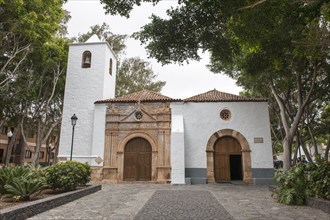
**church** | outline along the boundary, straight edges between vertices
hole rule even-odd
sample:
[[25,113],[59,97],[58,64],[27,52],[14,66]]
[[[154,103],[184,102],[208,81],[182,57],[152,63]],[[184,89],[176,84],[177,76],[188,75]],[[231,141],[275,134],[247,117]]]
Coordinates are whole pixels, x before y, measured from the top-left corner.
[[[78,43],[70,44],[69,51],[58,159],[65,161],[70,159],[90,164],[93,168],[92,179],[96,181],[119,183],[128,182],[141,182],[183,184],[204,184],[217,182],[222,183],[238,181],[248,184],[272,184],[274,174],[268,105],[267,99],[243,97],[218,91],[214,89],[185,99],[175,99],[147,90],[140,91],[115,98],[116,66],[117,58],[108,43],[101,42],[95,34],[84,43]],[[78,119],[74,127],[71,123],[71,117],[75,114]]]

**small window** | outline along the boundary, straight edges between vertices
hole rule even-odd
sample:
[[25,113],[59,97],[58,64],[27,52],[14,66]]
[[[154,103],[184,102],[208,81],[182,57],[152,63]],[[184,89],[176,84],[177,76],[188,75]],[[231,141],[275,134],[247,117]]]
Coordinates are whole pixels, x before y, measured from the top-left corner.
[[137,121],[141,121],[143,117],[143,113],[140,111],[136,111],[135,114],[135,118]]
[[112,58],[110,58],[109,67],[109,73],[112,77],[112,70],[113,72],[112,68],[113,62],[112,63]]
[[227,121],[231,119],[231,112],[227,109],[223,109],[220,113],[220,117],[222,120],[226,120]]
[[32,152],[30,150],[26,150],[25,153],[25,158],[31,158],[32,156]]
[[44,157],[44,152],[39,152],[39,159],[43,159]]
[[83,51],[82,60],[82,68],[90,68],[91,66],[91,61],[92,55],[90,51],[85,51],[84,53]]

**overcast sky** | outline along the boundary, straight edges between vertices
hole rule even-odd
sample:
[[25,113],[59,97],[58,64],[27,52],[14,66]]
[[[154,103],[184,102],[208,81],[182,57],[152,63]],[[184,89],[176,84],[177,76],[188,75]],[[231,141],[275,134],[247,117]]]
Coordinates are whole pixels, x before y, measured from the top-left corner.
[[[153,59],[149,59],[143,46],[140,45],[140,42],[128,37],[126,43],[127,47],[125,57],[133,57],[137,56],[151,63],[153,71],[158,75],[158,79],[167,82],[162,91],[163,94],[173,98],[185,98],[205,92],[213,89],[234,94],[238,94],[242,89],[236,86],[235,81],[224,75],[220,74],[214,74],[208,70],[206,66],[209,62],[207,53],[202,55],[203,59],[200,61],[192,61],[187,65],[172,64],[163,66]],[[110,26],[110,31],[115,34],[125,34],[129,35],[134,32],[139,31],[141,27],[149,22],[149,17],[153,14],[164,17],[166,16],[166,9],[176,5],[177,1],[162,1],[155,7],[148,3],[143,3],[140,7],[136,7],[131,13],[129,19],[118,16],[105,15],[103,8],[99,0],[70,0],[63,6],[66,10],[70,11],[71,19],[68,24],[69,37],[76,36],[80,33],[85,33],[90,30],[90,27],[97,24],[101,25],[104,22]]]

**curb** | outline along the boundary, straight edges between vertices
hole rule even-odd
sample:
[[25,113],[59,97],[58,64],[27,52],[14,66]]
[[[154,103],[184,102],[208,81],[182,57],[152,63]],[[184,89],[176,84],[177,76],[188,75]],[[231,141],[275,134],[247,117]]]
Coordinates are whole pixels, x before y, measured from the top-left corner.
[[51,209],[62,205],[67,203],[98,191],[102,189],[102,185],[91,185],[86,188],[73,191],[57,195],[34,201],[29,202],[24,204],[11,207],[0,210],[0,220],[13,220],[13,219],[17,220],[26,219],[33,216]]
[[328,200],[313,198],[307,198],[306,201],[306,205],[307,205],[314,208],[318,209],[330,214],[330,201]]

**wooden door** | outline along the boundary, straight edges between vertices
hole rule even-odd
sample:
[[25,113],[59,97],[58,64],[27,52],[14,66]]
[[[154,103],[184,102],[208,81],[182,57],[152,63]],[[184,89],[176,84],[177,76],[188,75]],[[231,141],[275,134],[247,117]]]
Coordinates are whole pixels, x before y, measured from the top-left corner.
[[229,137],[221,137],[221,138],[217,140],[214,146],[214,169],[215,181],[218,182],[228,182],[231,180],[231,176],[230,155],[241,155],[241,147],[239,143],[235,138]]
[[148,141],[142,138],[134,138],[127,143],[125,147],[124,156],[124,180],[127,181],[147,181],[151,180],[151,147]]

